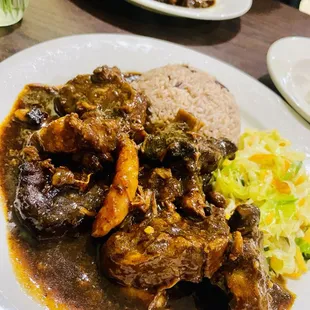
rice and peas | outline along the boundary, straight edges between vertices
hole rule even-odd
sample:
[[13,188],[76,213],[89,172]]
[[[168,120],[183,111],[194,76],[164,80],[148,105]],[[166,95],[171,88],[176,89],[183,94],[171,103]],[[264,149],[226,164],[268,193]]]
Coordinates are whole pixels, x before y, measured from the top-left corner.
[[246,131],[239,139],[240,131],[240,118],[239,109],[232,94],[212,76],[207,73],[185,65],[170,65],[148,71],[132,84],[147,95],[151,102],[150,111],[150,121],[155,124],[159,122],[167,123],[173,119],[180,108],[191,113],[206,125],[200,130],[205,134],[217,138],[227,138],[239,145],[235,160],[225,160],[221,168],[214,173],[214,188],[226,196],[228,204],[226,211],[227,219],[239,203],[253,203],[261,209],[261,217],[260,228],[264,234],[264,252],[271,269],[276,275],[282,275],[298,278],[308,270],[307,262],[310,258],[310,180],[303,166],[304,154],[298,153],[291,150],[289,141],[282,138],[277,131]]

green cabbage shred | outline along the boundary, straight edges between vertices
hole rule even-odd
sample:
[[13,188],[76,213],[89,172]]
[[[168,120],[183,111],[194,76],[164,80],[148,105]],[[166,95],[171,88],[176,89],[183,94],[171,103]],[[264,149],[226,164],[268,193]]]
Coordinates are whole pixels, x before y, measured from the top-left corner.
[[277,131],[259,131],[247,130],[240,138],[235,160],[225,160],[221,168],[214,172],[214,189],[225,196],[228,202],[226,210],[226,217],[229,218],[239,203],[252,203],[259,207],[261,212],[260,228],[264,235],[264,253],[270,265],[271,270],[278,275],[287,275],[297,278],[307,270],[306,260],[310,260],[310,240],[304,240],[306,235],[310,236],[310,232],[306,233],[310,226],[310,181],[303,163],[306,156],[302,153],[293,151],[290,147],[290,142],[282,138]]

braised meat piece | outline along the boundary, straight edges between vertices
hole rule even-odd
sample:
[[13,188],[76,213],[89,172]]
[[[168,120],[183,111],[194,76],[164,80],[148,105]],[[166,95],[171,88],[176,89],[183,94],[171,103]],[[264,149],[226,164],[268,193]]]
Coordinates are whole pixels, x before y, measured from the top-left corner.
[[56,168],[52,177],[52,185],[56,187],[62,187],[66,185],[72,186],[77,188],[81,191],[85,191],[89,185],[91,176],[91,174],[79,173],[74,173],[71,171],[66,167],[59,166],[61,167]]
[[283,283],[277,283],[277,280],[274,280],[272,284],[273,284],[271,290],[270,288],[269,293],[272,298],[271,305],[270,309],[283,310],[288,310],[292,308],[295,299],[294,295],[283,286]]
[[209,213],[209,205],[207,201],[202,187],[203,183],[200,176],[192,173],[185,177],[183,181],[184,187],[184,193],[181,199],[181,203],[180,205],[183,210],[188,214],[192,216],[195,216],[203,218]]
[[134,90],[126,80],[118,68],[114,67],[103,66],[95,69],[92,75],[80,75],[65,84],[59,91],[60,96],[57,100],[57,110],[62,114],[77,113],[81,116],[86,112],[97,110],[104,112],[107,118],[113,118],[120,117],[128,122],[133,133],[139,140],[144,134],[144,130],[143,126],[146,120],[146,115],[148,103],[146,97]]
[[206,193],[207,197],[207,201],[208,201],[213,204],[217,207],[222,208],[226,208],[227,204],[225,197],[221,194],[217,192],[211,191],[209,191]]
[[[190,173],[183,169],[183,173],[172,174],[172,169],[163,167],[159,168],[151,169],[145,165],[140,172],[139,183],[142,187],[154,194],[155,204],[173,210],[175,209],[175,205],[184,211],[188,215],[198,218],[205,218],[210,211],[210,207],[203,190],[203,183],[202,179],[198,174]],[[149,202],[148,206],[142,203],[143,209],[149,209],[150,205],[149,199],[145,200]],[[141,202],[140,196],[137,203]]]
[[236,210],[232,217],[230,218],[229,223],[232,231],[239,231],[243,236],[247,236],[251,238],[255,239],[255,241],[260,242],[260,238],[262,237],[261,233],[259,230],[260,212],[258,208],[252,205],[248,205],[239,205]]
[[111,160],[111,153],[116,149],[118,137],[122,129],[121,120],[119,119],[108,119],[104,117],[99,113],[94,113],[88,114],[81,120],[76,113],[72,113],[53,121],[45,127],[41,128],[37,133],[39,143],[45,152],[54,153],[73,153],[79,150],[93,150],[99,154],[102,159]]
[[179,123],[184,123],[188,126],[188,130],[195,132],[198,132],[204,125],[205,124],[194,116],[194,115],[187,111],[180,108],[176,116],[175,117],[174,122]]
[[163,165],[170,168],[174,176],[182,182],[183,192],[183,197],[178,202],[178,206],[184,210],[188,215],[203,218],[208,214],[210,208],[205,196],[208,190],[207,186],[211,178],[212,173],[220,164],[225,157],[232,158],[237,149],[233,143],[225,139],[219,140],[208,137],[189,130],[189,128],[199,128],[198,122],[187,112],[179,111],[175,121],[167,126],[165,129],[147,136],[141,148],[142,153],[146,158],[155,162],[159,162]]
[[[79,75],[62,86],[59,91],[60,96],[57,102],[57,108],[61,114],[66,114],[74,112],[81,114],[85,112],[95,110],[99,106],[105,109],[114,108],[114,102],[122,96],[122,100],[124,96],[118,93],[122,78],[121,73],[117,68],[109,68],[105,66],[100,70],[100,68],[95,70],[93,75]],[[101,71],[101,74],[98,72]],[[118,102],[119,106],[120,102]]]
[[182,280],[198,283],[204,277],[211,277],[222,264],[229,237],[229,229],[222,209],[212,208],[211,214],[203,221],[197,222],[183,218],[177,213],[173,211],[161,211],[158,216],[147,218],[139,224],[135,224],[113,234],[101,249],[101,268],[105,274],[123,285],[142,289],[161,290],[169,288]]
[[181,181],[180,181],[172,175],[171,169],[162,167],[160,168],[152,168],[145,166],[143,166],[140,172],[139,177],[139,183],[143,189],[150,192],[154,194],[154,197],[157,204],[162,207],[168,207],[177,199],[182,196],[183,190]]
[[14,113],[14,120],[21,122],[26,126],[36,129],[40,127],[45,122],[49,119],[53,118],[56,114],[54,107],[54,100],[58,95],[58,91],[54,88],[42,85],[36,84],[28,84],[23,90],[20,96],[18,104],[18,109]]
[[19,109],[15,111],[14,115],[16,120],[18,120],[27,124],[31,126],[38,127],[40,127],[45,121],[48,117],[48,114],[38,107],[34,106],[31,109],[27,108],[23,109]]
[[[17,190],[16,199],[14,203],[14,208],[15,212],[25,226],[34,231],[37,238],[41,239],[54,237],[63,235],[68,230],[76,227],[81,223],[85,216],[89,216],[94,217],[104,198],[105,188],[98,185],[88,185],[87,190],[83,184],[83,177],[79,180],[74,177],[73,173],[64,168],[63,171],[54,168],[49,161],[29,161],[21,165],[20,170],[19,184]],[[64,178],[60,186],[62,176]],[[65,178],[63,175],[65,171]]]
[[71,114],[53,121],[45,127],[42,128],[38,131],[36,133],[40,144],[43,149],[43,151],[53,153],[61,153],[59,152],[70,153],[78,151],[78,144],[79,142],[78,137],[74,131],[71,125],[72,120],[79,118],[76,114]]
[[82,116],[81,120],[75,119],[72,120],[71,125],[73,129],[79,138],[81,146],[89,150],[93,150],[97,152],[102,159],[111,160],[111,154],[116,148],[120,134],[127,131],[126,126],[123,121],[119,118],[112,119],[104,117],[105,116],[98,112],[89,112]]
[[[119,132],[127,133],[138,142],[142,141],[145,135],[144,128],[148,103],[146,97],[134,90],[125,80],[119,69],[115,67],[111,68],[104,66],[96,69],[92,75],[79,75],[59,89],[59,95],[55,99],[56,110],[60,114],[65,116],[54,121],[47,126],[42,128],[38,133],[39,141],[44,151],[54,153],[73,153],[86,147],[90,152],[92,148],[97,152],[101,153],[100,157],[103,159],[111,160],[111,153],[116,147]],[[25,113],[29,110],[25,110],[21,113],[21,118],[26,119]]]
[[142,146],[142,152],[147,159],[164,162],[174,162],[172,163],[181,162],[182,167],[185,165],[188,171],[197,172],[201,174],[208,174],[215,170],[225,157],[233,157],[237,149],[233,143],[225,139],[219,140],[202,135],[195,132],[190,131],[187,123],[175,122],[170,124],[163,130],[155,134],[147,136]]
[[[40,94],[22,97],[25,103],[16,115],[20,121],[37,122],[41,127],[30,138],[24,151],[25,158],[20,170],[20,182],[16,202],[16,210],[27,226],[31,226],[36,230],[56,235],[60,229],[65,231],[70,228],[78,226],[86,214],[94,216],[99,207],[102,206],[103,189],[91,182],[90,175],[84,172],[95,173],[102,170],[105,161],[113,161],[118,146],[122,144],[122,139],[126,136],[136,155],[137,168],[135,172],[138,176],[138,159],[136,147],[131,138],[140,141],[144,136],[144,124],[146,120],[147,101],[145,97],[134,90],[125,80],[118,68],[104,66],[96,69],[92,75],[78,76],[59,89],[59,93],[48,90],[52,95],[50,99],[56,106],[56,112],[64,116],[56,115],[54,110],[48,110],[49,119],[43,127],[41,120],[43,114],[38,111],[38,107],[48,111],[44,100],[40,101],[42,89],[38,90]],[[95,222],[100,224],[97,228],[96,236],[102,236],[121,222],[129,211],[130,203],[134,198],[137,187],[123,177],[122,184],[115,185],[115,193],[128,200],[122,204],[123,208],[119,207],[118,202],[113,200],[117,196],[113,195],[107,204],[111,208],[105,208]],[[73,172],[63,164],[60,157],[68,158],[72,156],[68,163],[72,168],[75,162],[83,173],[78,174]],[[57,168],[53,167],[48,160],[41,160],[41,158],[57,158]],[[129,199],[127,199],[127,187],[132,189]],[[122,210],[122,216],[116,217],[117,210]],[[33,178],[37,180],[34,187],[30,182]],[[109,209],[109,216],[101,216]],[[120,185],[123,185],[123,196],[120,192]],[[113,226],[111,221],[112,217],[117,224]],[[109,222],[104,224],[102,218]],[[63,209],[58,202],[63,203]],[[102,226],[111,228],[106,230]],[[98,195],[94,199],[93,194]]]
[[94,151],[84,150],[76,153],[72,154],[72,162],[77,165],[79,166],[79,165],[83,167],[85,171],[87,171],[95,173],[102,172],[103,170],[103,165],[100,158],[100,157],[101,156]]
[[293,301],[292,295],[285,289],[272,281],[268,274],[268,265],[262,253],[262,234],[259,230],[259,217],[260,219],[259,209],[251,205],[240,205],[230,220],[230,225],[233,232],[234,240],[227,260],[223,266],[213,277],[213,282],[217,284],[233,296],[230,304],[231,310],[270,310],[289,309]]

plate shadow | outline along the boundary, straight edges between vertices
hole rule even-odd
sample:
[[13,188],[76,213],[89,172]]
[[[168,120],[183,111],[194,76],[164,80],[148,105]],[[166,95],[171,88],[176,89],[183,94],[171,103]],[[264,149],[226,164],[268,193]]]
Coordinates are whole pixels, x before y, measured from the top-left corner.
[[240,30],[241,26],[240,18],[227,21],[221,21],[217,22],[194,20],[162,15],[144,10],[133,5],[123,0],[69,0],[74,4],[95,17],[120,29],[131,33],[161,39],[180,44],[187,45],[216,45],[230,40],[236,36]]

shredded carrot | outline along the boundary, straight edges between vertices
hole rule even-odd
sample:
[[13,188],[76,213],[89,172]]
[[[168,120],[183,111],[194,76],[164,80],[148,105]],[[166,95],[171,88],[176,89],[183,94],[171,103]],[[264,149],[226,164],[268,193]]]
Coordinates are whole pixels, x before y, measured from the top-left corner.
[[291,162],[289,160],[285,159],[284,164],[284,173],[288,173],[287,172],[289,169],[291,165]]
[[300,276],[304,273],[308,271],[308,268],[306,263],[304,259],[301,251],[299,247],[297,247],[296,252],[295,258],[296,262],[297,265],[299,270],[298,271],[291,274],[285,274],[284,276],[288,277],[292,279],[296,279],[300,278]]
[[279,192],[285,194],[290,194],[291,190],[289,186],[286,182],[283,182],[279,180],[274,178],[272,184],[273,182],[273,184],[277,190]]
[[272,256],[270,260],[270,262],[271,268],[277,272],[277,270],[281,270],[283,267],[283,261],[274,256]]
[[249,160],[255,162],[255,163],[260,164],[264,166],[272,166],[274,163],[275,155],[271,154],[256,154],[249,157]]
[[306,200],[307,199],[303,198],[299,200],[298,204],[300,207],[304,205]]
[[265,221],[266,224],[269,225],[271,224],[274,218],[275,214],[272,212],[273,213],[269,213],[266,218]]
[[305,175],[301,175],[295,182],[294,184],[297,186],[301,184],[306,181],[306,176]]
[[299,279],[301,277],[302,273],[298,272],[294,273],[288,274],[283,274],[283,276],[294,280]]
[[301,251],[299,247],[297,247],[296,254],[296,262],[301,272],[304,273],[308,271],[307,265],[304,259]]
[[279,145],[283,147],[287,146],[290,144],[284,141],[282,142],[280,142]]
[[304,238],[303,238],[306,242],[310,243],[310,227],[306,232]]

